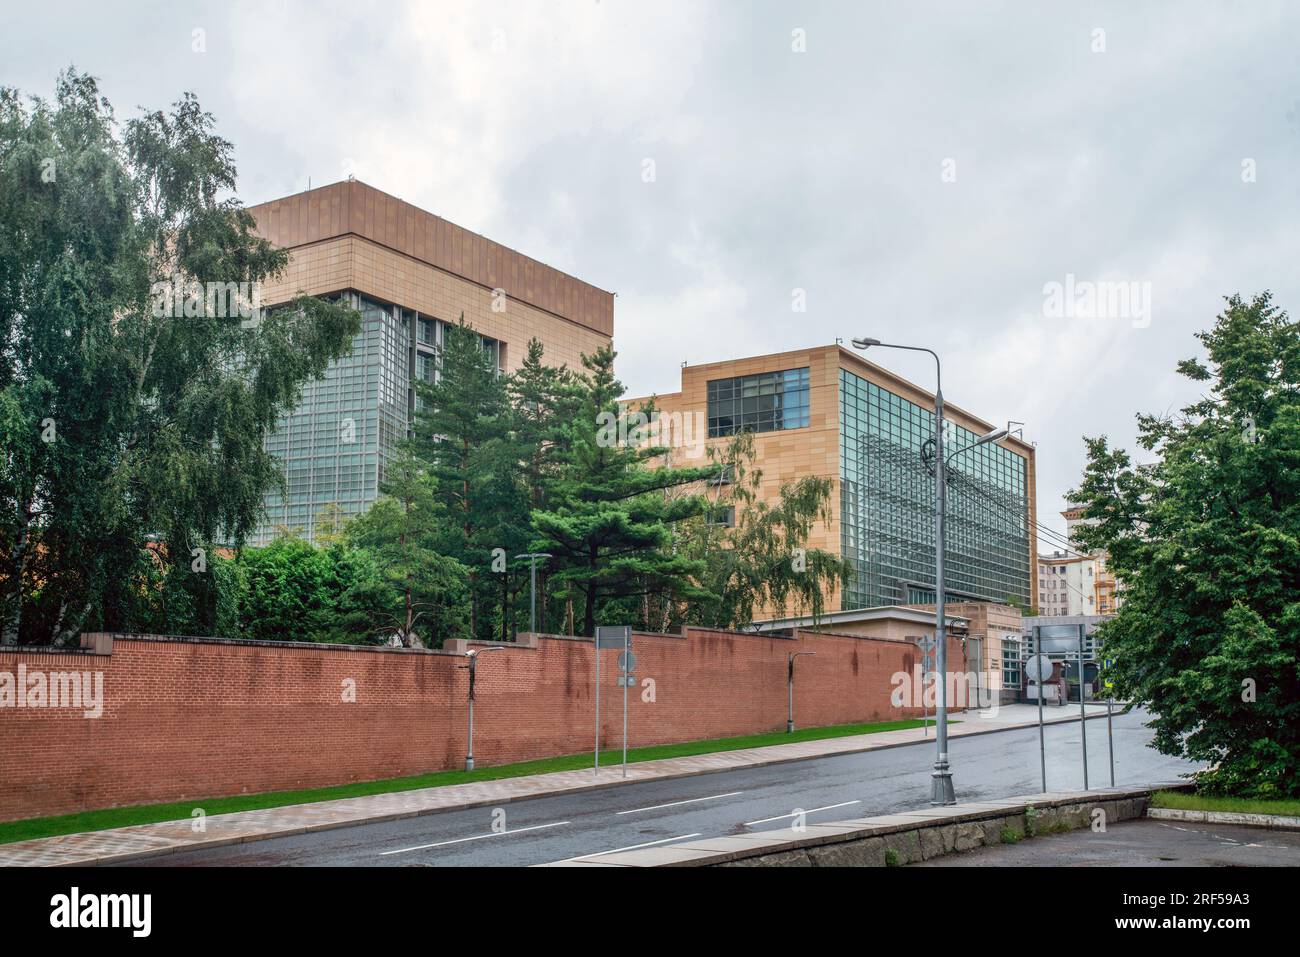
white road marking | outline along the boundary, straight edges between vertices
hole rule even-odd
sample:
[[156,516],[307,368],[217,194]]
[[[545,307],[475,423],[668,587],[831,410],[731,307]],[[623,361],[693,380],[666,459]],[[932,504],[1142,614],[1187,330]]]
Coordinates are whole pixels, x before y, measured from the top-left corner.
[[742,790],[713,796],[705,797],[674,802],[658,805],[616,812],[617,815],[622,815],[672,807],[735,796],[744,793]]
[[515,834],[566,825],[572,822],[562,821],[539,825],[478,835],[464,838],[390,851],[382,852],[380,856],[385,856],[445,846],[488,838],[513,835]]
[[[856,804],[860,804],[861,800],[856,800],[817,808],[807,809],[801,812],[807,814],[827,810],[850,806]],[[745,822],[742,826],[750,826],[795,817],[799,812],[792,813],[749,822]]]
[[552,863],[563,863],[591,858],[663,844],[700,837],[701,833],[695,833],[653,841],[640,844],[577,856]]

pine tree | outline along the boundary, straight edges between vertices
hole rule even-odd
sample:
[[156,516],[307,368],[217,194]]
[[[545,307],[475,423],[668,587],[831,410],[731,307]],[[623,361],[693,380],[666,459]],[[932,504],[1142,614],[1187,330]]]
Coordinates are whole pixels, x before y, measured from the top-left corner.
[[[516,421],[515,433],[522,457],[522,479],[529,510],[546,508],[548,492],[558,476],[566,444],[565,425],[574,420],[581,397],[575,373],[565,366],[555,367],[545,364],[543,345],[535,337],[528,342],[524,359],[507,383]],[[546,630],[551,606],[549,599],[549,565],[542,561],[537,568],[538,614],[541,629]]]
[[493,616],[501,605],[499,622],[508,629],[509,579],[505,580],[506,600],[502,602],[502,578],[509,570],[509,557],[525,548],[528,536],[527,507],[519,477],[520,450],[513,429],[515,421],[506,386],[480,336],[463,322],[446,328],[439,353],[437,381],[417,384],[420,406],[415,417],[414,448],[433,478],[435,499],[444,507],[447,518],[438,548],[441,553],[456,559],[466,570],[470,596],[470,635],[484,639],[494,635]]
[[559,474],[548,490],[545,506],[531,512],[535,535],[531,549],[554,554],[552,579],[562,599],[576,599],[581,609],[581,632],[592,636],[602,600],[625,600],[649,593],[666,593],[678,599],[707,597],[691,580],[701,572],[701,563],[669,550],[670,526],[700,513],[707,503],[698,496],[667,497],[663,491],[701,481],[714,472],[708,468],[650,467],[650,460],[661,457],[666,449],[645,445],[632,420],[620,410],[618,400],[624,390],[613,373],[614,351],[604,346],[591,356],[582,356],[586,374],[580,376],[575,417],[563,426],[559,442]]

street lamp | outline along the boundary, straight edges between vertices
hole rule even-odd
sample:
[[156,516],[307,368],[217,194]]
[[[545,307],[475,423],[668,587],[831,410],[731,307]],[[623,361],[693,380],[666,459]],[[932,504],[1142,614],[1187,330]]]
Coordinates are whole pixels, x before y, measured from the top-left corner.
[[815,652],[799,652],[789,654],[787,684],[788,682],[788,710],[787,733],[793,733],[794,729],[793,708],[793,694],[794,666],[795,658],[805,655],[810,656],[815,656]]
[[945,604],[945,558],[946,468],[950,458],[981,445],[999,440],[1009,434],[1006,429],[992,431],[947,457],[944,452],[944,416],[941,383],[941,362],[937,353],[928,348],[884,343],[878,339],[862,337],[851,340],[855,349],[864,350],[873,347],[891,348],[928,353],[935,359],[936,367],[935,415],[936,419],[934,444],[935,450],[936,626],[936,670],[938,677],[936,720],[936,760],[932,777],[931,803],[937,805],[951,805],[956,803],[947,750],[947,707],[946,694],[947,662]]
[[554,557],[549,553],[525,553],[515,556],[516,559],[528,559],[530,563],[530,633],[536,633],[536,564],[539,559],[547,559]]
[[503,646],[490,646],[473,650],[464,653],[470,663],[457,667],[469,669],[468,701],[468,732],[467,753],[465,771],[474,771],[473,742],[475,689],[477,659],[480,654],[486,652],[506,650]]

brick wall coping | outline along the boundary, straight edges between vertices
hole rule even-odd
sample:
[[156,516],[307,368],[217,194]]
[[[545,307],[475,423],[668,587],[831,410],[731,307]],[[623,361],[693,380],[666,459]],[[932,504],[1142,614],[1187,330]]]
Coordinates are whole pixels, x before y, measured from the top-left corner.
[[[523,650],[536,650],[540,639],[586,643],[594,642],[590,637],[521,632],[513,642],[448,639],[442,649],[407,648],[382,645],[284,641],[217,637],[136,633],[87,632],[82,634],[80,646],[53,646],[0,645],[0,654],[47,655],[96,655],[111,656],[114,642],[121,641],[161,644],[182,644],[257,647],[268,649],[461,657],[469,647],[501,647]],[[795,637],[689,626],[682,631],[666,633],[633,631],[633,638],[649,638],[685,641],[695,634],[751,639],[798,641],[803,634],[862,641],[874,641],[900,645],[913,644],[905,639],[799,628]]]
[[93,655],[98,653],[94,647],[72,646],[24,645],[14,645],[0,644],[0,655],[11,653],[19,653],[37,655],[63,655],[84,656]]
[[160,644],[185,644],[257,647],[286,650],[364,652],[428,655],[445,655],[449,653],[436,649],[397,648],[380,645],[363,645],[222,638],[206,636],[180,636],[127,633],[86,632],[81,635],[81,647],[58,648],[43,646],[0,646],[0,655],[8,653],[40,654],[61,653],[111,655],[115,641],[125,641]]
[[[898,638],[882,636],[876,636],[834,631],[816,630],[809,628],[800,628],[799,633],[816,635],[820,637],[831,637],[884,642],[886,643],[915,646],[916,643],[905,638]],[[948,634],[949,641],[960,641],[960,636]],[[777,636],[764,636],[768,638]]]

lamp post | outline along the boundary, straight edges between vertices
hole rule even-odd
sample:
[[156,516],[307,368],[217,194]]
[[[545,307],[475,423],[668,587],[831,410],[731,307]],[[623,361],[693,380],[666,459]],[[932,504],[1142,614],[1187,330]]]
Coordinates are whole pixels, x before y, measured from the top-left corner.
[[[949,459],[944,450],[944,416],[941,383],[941,362],[937,353],[928,348],[885,343],[873,338],[855,338],[851,341],[855,348],[864,351],[870,347],[890,348],[929,353],[936,362],[935,422],[935,478],[936,602],[935,628],[936,652],[935,668],[938,681],[936,708],[936,760],[932,777],[931,803],[937,805],[951,805],[956,803],[947,750],[948,735],[946,690],[947,666],[945,607],[945,554],[946,470]],[[992,431],[975,442],[955,451],[953,457],[985,443],[999,440],[1009,434],[1006,429]]]
[[515,556],[516,559],[526,559],[530,561],[530,633],[536,633],[536,568],[538,559],[547,559],[554,557],[549,553],[525,553]]
[[793,697],[794,669],[795,658],[805,655],[810,656],[815,656],[815,652],[798,652],[789,655],[788,666],[788,710],[787,733],[793,733],[794,729],[793,706]]
[[504,650],[503,646],[490,646],[466,652],[466,656],[469,663],[458,667],[469,669],[468,701],[468,730],[467,753],[465,771],[474,771],[473,743],[475,691],[477,658],[481,653]]

